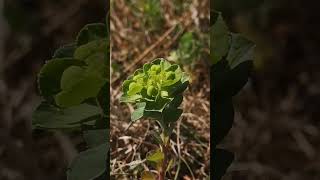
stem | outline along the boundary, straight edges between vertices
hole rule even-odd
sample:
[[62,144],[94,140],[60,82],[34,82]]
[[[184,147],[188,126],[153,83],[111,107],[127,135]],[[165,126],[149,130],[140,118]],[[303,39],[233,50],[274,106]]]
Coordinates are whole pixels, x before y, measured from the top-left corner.
[[167,165],[168,157],[168,150],[170,149],[168,149],[170,141],[169,136],[167,135],[163,131],[162,135],[163,139],[163,144],[161,145],[163,154],[164,154],[164,158],[160,167],[159,172],[159,180],[165,180],[166,174]]

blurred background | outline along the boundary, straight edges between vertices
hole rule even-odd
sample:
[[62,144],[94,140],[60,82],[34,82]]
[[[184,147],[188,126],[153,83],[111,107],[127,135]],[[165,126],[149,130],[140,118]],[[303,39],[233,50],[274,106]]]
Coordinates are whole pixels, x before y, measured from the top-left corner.
[[[127,130],[130,120],[130,114],[133,110],[133,105],[119,102],[122,82],[137,69],[142,67],[144,63],[150,62],[156,58],[162,57],[180,65],[191,77],[191,84],[184,94],[184,100],[182,105],[183,113],[177,124],[171,139],[173,157],[179,157],[179,150],[183,159],[180,164],[180,170],[176,179],[204,179],[209,177],[210,141],[210,102],[209,65],[208,61],[209,53],[209,0],[112,0],[111,5],[110,21],[111,37],[111,62],[112,66],[111,85],[111,108],[110,125],[111,151],[110,166],[112,179],[138,179],[142,171],[151,167],[144,160],[148,152],[157,149],[157,143],[151,133],[156,130],[157,126],[154,121],[142,120],[136,122]],[[178,171],[178,161],[174,161],[172,168],[168,172],[167,178],[173,179]]]
[[66,166],[77,153],[75,146],[80,141],[78,136],[72,137],[67,137],[62,134],[57,132],[47,133],[42,132],[32,133],[31,128],[31,118],[32,112],[41,101],[37,88],[37,74],[45,61],[51,59],[54,51],[59,47],[65,44],[73,42],[78,32],[85,24],[99,22],[105,22],[105,14],[107,11],[106,2],[101,0],[76,0],[72,1],[62,0],[0,0],[0,180],[58,180],[66,179],[65,174]]
[[305,1],[297,0],[214,0],[213,9],[221,11],[231,30],[243,34],[257,44],[255,58],[255,67],[252,78],[245,88],[236,98],[237,115],[233,128],[225,140],[223,146],[236,153],[236,159],[224,179],[229,180],[233,179],[240,180],[316,180],[320,179],[320,123],[319,119],[320,95],[320,26],[319,19],[320,15],[318,11],[319,1],[313,0]]

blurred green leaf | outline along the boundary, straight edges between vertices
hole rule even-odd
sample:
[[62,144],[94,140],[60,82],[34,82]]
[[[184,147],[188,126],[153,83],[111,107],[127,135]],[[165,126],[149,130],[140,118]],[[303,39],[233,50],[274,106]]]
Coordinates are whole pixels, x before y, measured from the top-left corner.
[[211,60],[213,64],[215,64],[219,61],[225,56],[227,55],[230,45],[230,38],[229,34],[228,29],[221,15],[222,14],[219,14],[216,21],[212,27],[211,30],[210,43],[210,48]]
[[69,67],[75,65],[83,65],[83,62],[69,58],[61,58],[57,59],[54,59],[47,61],[40,71],[40,72],[38,76],[38,84],[41,95],[45,98],[47,98],[56,94],[61,90],[60,85],[61,78],[64,71]]
[[215,102],[213,98],[213,100],[211,106],[213,106],[213,109],[211,117],[212,129],[212,136],[211,141],[214,146],[215,146],[221,142],[229,132],[231,130],[234,120],[234,110],[232,102],[232,98],[228,99],[227,99],[222,102]]
[[61,84],[60,86],[62,90],[65,90],[70,89],[80,81],[84,78],[85,69],[82,68],[78,66],[70,66],[63,72],[61,80]]
[[70,180],[93,180],[101,176],[106,171],[107,167],[107,160],[109,148],[109,143],[107,143],[98,146],[94,148],[89,149],[80,153],[79,154],[71,163],[68,168],[67,173],[67,179]]
[[75,50],[74,54],[74,58],[80,60],[85,60],[90,56],[94,54],[101,53],[102,53],[109,50],[106,48],[108,47],[107,44],[108,43],[106,39],[100,39],[92,41],[91,41],[86,44],[82,45]]
[[107,38],[108,34],[108,30],[106,25],[102,23],[92,23],[94,24],[89,24],[82,28],[77,37],[76,43],[78,47],[79,46],[86,44],[92,41],[103,39]]
[[61,107],[68,107],[80,104],[81,103],[85,100],[92,97],[96,97],[101,89],[107,81],[108,80],[102,77],[98,74],[90,73],[86,73],[82,79],[81,80],[77,80],[78,82],[71,87],[67,89],[64,89],[59,93],[55,96],[56,103]]
[[64,46],[63,46],[59,48],[54,52],[53,59],[58,58],[72,58],[74,54],[76,47],[76,45],[74,44],[69,44]]
[[84,104],[64,109],[58,108],[54,106],[44,102],[43,101],[33,113],[32,118],[32,124],[34,128],[47,129],[59,129],[74,128],[78,128],[84,123],[90,121],[94,121],[98,118],[99,118],[100,113],[100,109],[97,107],[92,105]]
[[98,130],[93,130],[85,131],[83,135],[84,138],[86,142],[90,149],[91,148],[92,148],[107,142],[109,141],[109,130],[107,129],[96,129]]
[[247,61],[251,61],[253,60],[255,44],[251,41],[241,36],[242,35],[232,33],[231,36],[231,44],[230,49],[228,53],[227,60],[228,61],[231,68],[232,69],[236,68],[238,65]]

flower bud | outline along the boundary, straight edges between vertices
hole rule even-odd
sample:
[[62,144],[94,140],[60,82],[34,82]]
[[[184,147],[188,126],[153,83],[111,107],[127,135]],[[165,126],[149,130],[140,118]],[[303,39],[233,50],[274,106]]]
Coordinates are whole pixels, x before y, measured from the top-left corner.
[[154,86],[150,85],[149,87],[148,85],[147,91],[147,95],[150,96],[156,96],[157,94],[157,90]]
[[152,65],[150,69],[150,70],[155,72],[158,73],[161,71],[161,67],[158,65]]

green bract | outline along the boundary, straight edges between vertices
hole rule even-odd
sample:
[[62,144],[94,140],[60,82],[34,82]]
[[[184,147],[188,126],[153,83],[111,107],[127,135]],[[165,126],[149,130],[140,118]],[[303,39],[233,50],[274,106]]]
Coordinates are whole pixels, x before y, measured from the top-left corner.
[[136,120],[144,116],[147,117],[152,117],[157,119],[162,120],[166,112],[172,112],[167,110],[172,108],[174,112],[181,112],[178,108],[182,101],[177,101],[176,98],[180,99],[184,90],[186,89],[189,83],[189,78],[187,74],[182,71],[180,67],[176,64],[172,64],[162,58],[159,58],[150,63],[144,64],[143,68],[137,69],[134,74],[124,81],[122,86],[123,94],[120,100],[123,102],[136,103],[137,107],[135,111],[132,115],[132,121]]

